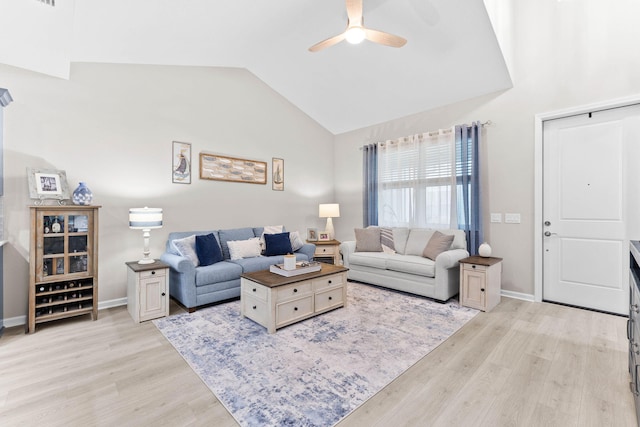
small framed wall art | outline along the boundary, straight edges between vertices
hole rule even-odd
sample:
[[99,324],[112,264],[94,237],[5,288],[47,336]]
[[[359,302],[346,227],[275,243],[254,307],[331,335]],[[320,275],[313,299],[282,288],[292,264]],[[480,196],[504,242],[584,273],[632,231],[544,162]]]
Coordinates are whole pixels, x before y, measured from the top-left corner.
[[29,185],[30,198],[38,200],[41,203],[46,199],[58,200],[59,204],[65,204],[61,202],[70,198],[66,176],[66,172],[61,170],[51,170],[27,168],[28,181]]
[[323,231],[319,233],[319,237],[318,240],[321,241],[327,241],[331,240],[330,235],[327,231]]
[[266,184],[267,180],[267,162],[223,156],[214,154],[200,153],[200,179],[213,180],[259,184]]
[[277,191],[284,191],[284,160],[279,158],[272,158],[272,190]]
[[191,184],[191,144],[181,142],[173,141],[172,162],[172,183]]
[[318,241],[318,232],[316,228],[307,228],[307,236],[306,240],[310,242],[314,241]]

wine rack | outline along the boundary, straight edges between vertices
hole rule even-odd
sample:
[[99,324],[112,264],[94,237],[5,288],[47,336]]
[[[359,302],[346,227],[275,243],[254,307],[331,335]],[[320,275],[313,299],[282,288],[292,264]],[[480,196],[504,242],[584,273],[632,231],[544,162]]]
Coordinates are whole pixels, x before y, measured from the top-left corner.
[[93,320],[97,320],[98,270],[98,206],[32,206],[31,212],[30,273],[28,333],[34,332],[36,324],[76,316],[90,314]]

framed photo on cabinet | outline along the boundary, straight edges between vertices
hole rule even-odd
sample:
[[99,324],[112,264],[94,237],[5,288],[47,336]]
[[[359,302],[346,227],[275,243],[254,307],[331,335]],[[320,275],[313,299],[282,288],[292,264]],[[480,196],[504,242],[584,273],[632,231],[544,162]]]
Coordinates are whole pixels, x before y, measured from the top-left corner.
[[29,185],[30,198],[42,201],[46,199],[63,200],[69,199],[70,197],[66,176],[66,172],[61,170],[51,170],[27,168],[28,181]]

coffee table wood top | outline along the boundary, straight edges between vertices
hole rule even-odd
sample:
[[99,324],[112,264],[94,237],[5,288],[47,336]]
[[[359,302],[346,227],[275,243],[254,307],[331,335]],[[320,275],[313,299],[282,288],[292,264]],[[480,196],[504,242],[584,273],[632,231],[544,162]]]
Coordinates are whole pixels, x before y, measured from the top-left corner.
[[321,270],[295,276],[288,277],[273,273],[268,270],[263,270],[250,273],[244,273],[240,276],[264,286],[271,288],[298,282],[347,271],[349,270],[342,266],[338,266],[330,264],[321,263]]

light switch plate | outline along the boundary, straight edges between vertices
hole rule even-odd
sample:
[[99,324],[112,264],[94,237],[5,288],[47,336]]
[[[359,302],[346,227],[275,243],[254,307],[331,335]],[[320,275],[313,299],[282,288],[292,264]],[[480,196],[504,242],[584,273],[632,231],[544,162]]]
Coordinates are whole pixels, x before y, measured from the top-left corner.
[[500,213],[491,213],[491,223],[501,223],[502,221],[502,214]]
[[505,213],[505,223],[520,223],[521,221],[521,215],[518,213]]

